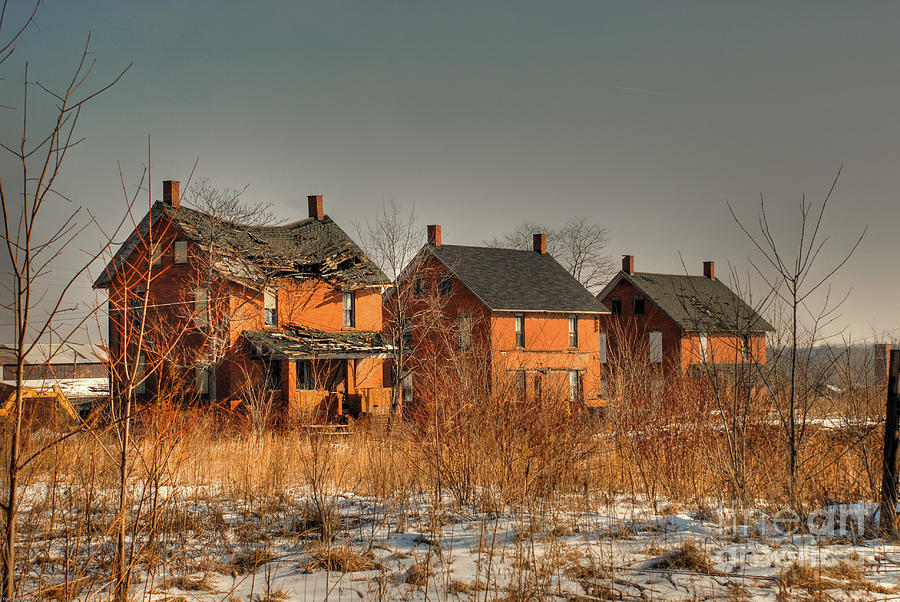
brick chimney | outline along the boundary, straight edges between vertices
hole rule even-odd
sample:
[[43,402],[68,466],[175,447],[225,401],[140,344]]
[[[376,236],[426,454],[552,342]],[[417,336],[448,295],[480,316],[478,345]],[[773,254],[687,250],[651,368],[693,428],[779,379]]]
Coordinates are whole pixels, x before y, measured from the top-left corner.
[[323,195],[308,195],[308,203],[309,217],[320,221],[324,218]]
[[546,234],[542,233],[537,233],[533,235],[533,250],[538,253],[542,255],[546,255],[547,251],[547,241]]
[[167,180],[163,182],[163,203],[176,207],[180,206],[180,182],[178,181]]
[[711,280],[715,280],[714,261],[703,261],[703,275],[707,278]]
[[624,255],[622,261],[622,271],[630,275],[634,274],[634,255]]
[[437,248],[440,248],[442,244],[442,231],[440,225],[427,225],[427,240],[428,244]]

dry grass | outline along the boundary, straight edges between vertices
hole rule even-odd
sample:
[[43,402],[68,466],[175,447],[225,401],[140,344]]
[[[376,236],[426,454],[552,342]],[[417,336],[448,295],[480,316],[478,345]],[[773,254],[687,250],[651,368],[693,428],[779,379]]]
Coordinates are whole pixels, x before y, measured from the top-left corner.
[[678,547],[663,554],[645,565],[649,569],[670,569],[686,570],[709,575],[720,574],[713,567],[708,555],[694,540],[687,540]]
[[889,588],[874,583],[865,578],[864,572],[857,566],[852,565],[844,561],[840,561],[836,564],[821,567],[817,570],[804,563],[795,562],[780,574],[779,587],[784,594],[793,588],[803,589],[810,593],[831,590],[839,590],[847,592],[858,591],[863,591],[871,593],[886,594],[897,593],[898,587]]
[[379,570],[383,568],[374,558],[371,554],[361,554],[343,546],[327,547],[323,546],[312,551],[304,568],[307,572],[318,570],[347,573],[364,571]]
[[261,566],[275,559],[275,555],[271,552],[267,550],[259,548],[243,551],[233,555],[227,567],[238,574],[243,574],[255,572]]
[[174,576],[163,579],[157,586],[162,589],[180,589],[184,591],[198,592],[202,591],[209,592],[215,589],[208,574],[204,574],[202,577],[180,576]]
[[427,561],[420,561],[410,566],[402,580],[408,584],[419,587],[424,587],[427,583],[429,578],[435,576],[435,571],[434,570]]

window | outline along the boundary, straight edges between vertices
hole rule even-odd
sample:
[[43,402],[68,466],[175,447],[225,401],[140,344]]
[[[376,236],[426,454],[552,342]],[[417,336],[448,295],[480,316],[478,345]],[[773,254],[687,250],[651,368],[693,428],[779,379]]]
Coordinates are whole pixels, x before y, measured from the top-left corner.
[[576,370],[570,370],[568,374],[569,400],[574,401],[580,399],[581,393],[579,372]]
[[576,314],[568,317],[568,332],[569,348],[578,348],[578,337],[577,324],[578,320]]
[[612,315],[617,316],[622,316],[622,303],[621,298],[615,297],[610,300],[610,310]]
[[750,359],[753,354],[751,343],[751,338],[749,334],[741,334],[741,346],[743,358],[745,361]]
[[441,275],[438,281],[438,292],[440,296],[448,296],[452,294],[452,277],[449,275]]
[[131,301],[131,317],[134,328],[140,328],[144,317],[144,304],[146,293],[146,291],[138,290],[134,292],[134,296]]
[[525,319],[524,314],[515,314],[515,343],[517,347],[525,347]]
[[157,244],[152,247],[151,252],[151,264],[155,266],[161,264],[163,250],[160,244]]
[[471,317],[467,314],[459,314],[458,319],[458,348],[462,350],[469,350],[472,346],[472,334]]
[[194,321],[199,326],[206,326],[209,322],[208,297],[208,292],[206,288],[202,287],[198,287],[195,292],[195,309]]
[[402,319],[401,333],[402,343],[404,347],[409,348],[413,347],[413,331],[411,321],[407,316]]
[[310,360],[296,360],[296,390],[313,390],[315,389],[311,363]]
[[343,292],[343,325],[346,327],[355,327],[355,291]]
[[137,395],[143,395],[146,391],[146,381],[144,373],[146,369],[146,355],[142,353],[138,355],[134,373],[134,393]]
[[209,397],[210,376],[210,372],[208,368],[199,365],[195,367],[195,372],[196,394],[202,397]]
[[178,240],[174,242],[174,264],[183,264],[187,263],[187,241],[182,240]]
[[662,363],[662,333],[658,331],[653,331],[649,333],[649,358],[651,363],[657,364]]
[[415,279],[414,284],[414,295],[418,297],[426,296],[428,291],[427,282],[426,278],[424,276],[420,276]]
[[405,404],[413,402],[413,376],[412,372],[407,372],[400,378],[401,396],[401,402]]
[[601,332],[599,334],[599,338],[598,361],[602,364],[607,363],[607,336],[605,332]]
[[642,297],[635,297],[633,300],[633,315],[643,315],[645,312],[645,299]]
[[281,361],[272,359],[271,359],[265,363],[265,382],[268,390],[277,391],[281,390]]
[[515,399],[519,401],[524,401],[526,392],[526,372],[523,370],[518,370],[514,372],[514,389]]
[[708,338],[706,334],[702,333],[699,336],[699,347],[700,357],[701,361],[706,362],[709,358],[709,349]]
[[277,317],[277,292],[270,289],[264,289],[264,318],[266,326],[277,326],[278,322]]

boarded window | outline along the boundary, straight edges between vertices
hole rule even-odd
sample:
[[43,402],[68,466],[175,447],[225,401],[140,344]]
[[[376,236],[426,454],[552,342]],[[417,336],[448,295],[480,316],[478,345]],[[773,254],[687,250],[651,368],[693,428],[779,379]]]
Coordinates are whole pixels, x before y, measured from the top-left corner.
[[526,396],[526,372],[523,370],[516,370],[514,374],[513,382],[515,399],[520,401],[524,401]]
[[208,291],[203,287],[198,287],[195,292],[195,310],[194,321],[199,326],[206,326],[209,322]]
[[610,300],[610,310],[612,315],[616,316],[620,316],[622,313],[622,303],[621,298],[615,297]]
[[174,241],[174,263],[179,264],[183,264],[187,263],[187,255],[188,245],[187,241],[182,240]]
[[277,326],[278,322],[277,317],[277,292],[270,289],[264,289],[264,317],[266,326]]
[[471,317],[467,314],[460,314],[458,317],[458,348],[461,350],[469,350],[472,346],[472,332]]
[[343,325],[346,327],[355,327],[355,291],[343,292]]
[[578,320],[576,314],[568,317],[568,329],[569,347],[574,348],[578,348],[578,333],[577,326]]
[[658,331],[649,332],[649,354],[650,362],[657,364],[662,363],[662,333]]
[[598,361],[603,364],[607,363],[607,336],[605,332],[600,332],[599,336]]
[[581,395],[580,378],[579,372],[576,370],[568,371],[569,400],[574,401],[580,399]]
[[413,402],[413,376],[412,372],[407,372],[400,378],[401,396],[401,402],[405,404]]
[[525,347],[525,319],[524,314],[515,314],[515,343],[517,347]]

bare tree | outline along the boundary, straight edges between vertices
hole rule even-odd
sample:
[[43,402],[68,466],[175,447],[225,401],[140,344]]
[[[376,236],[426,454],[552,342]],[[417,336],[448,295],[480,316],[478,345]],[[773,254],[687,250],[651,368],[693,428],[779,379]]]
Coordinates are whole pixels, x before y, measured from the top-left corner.
[[[2,595],[9,600],[15,599],[16,530],[21,470],[42,450],[26,455],[22,445],[23,411],[23,383],[25,358],[43,337],[53,334],[58,342],[65,342],[91,318],[91,310],[71,328],[62,329],[60,314],[70,308],[65,298],[93,260],[102,255],[102,248],[91,256],[86,256],[81,268],[65,281],[54,301],[38,283],[50,271],[64,253],[71,252],[72,243],[93,221],[87,211],[69,209],[71,201],[55,186],[68,152],[82,140],[76,133],[81,109],[91,100],[118,82],[128,68],[108,83],[97,88],[87,89],[96,60],[91,50],[89,35],[68,83],[57,89],[30,78],[27,62],[24,69],[22,101],[18,107],[4,106],[0,110],[17,112],[21,121],[21,137],[0,144],[22,178],[18,187],[0,179],[0,205],[2,209],[2,238],[12,271],[10,282],[13,303],[5,308],[13,314],[15,329],[14,349],[17,365],[14,419],[5,446],[8,452],[5,501],[0,504],[3,516]],[[33,21],[39,2],[35,2],[34,10],[24,23],[0,44],[0,64],[4,64],[14,51],[14,45]],[[54,105],[49,115],[41,115],[44,125],[35,128],[29,109],[33,105],[32,92],[46,95]],[[0,14],[0,36],[4,34],[6,7],[5,1]]]
[[615,266],[607,253],[608,235],[606,228],[580,217],[571,219],[561,228],[555,229],[533,223],[523,223],[505,235],[486,242],[490,246],[530,250],[533,243],[532,236],[536,233],[547,233],[548,252],[584,286],[593,293],[598,293],[616,273]]
[[[766,204],[761,196],[758,226],[753,232],[736,214],[732,206],[728,206],[734,220],[761,255],[761,259],[750,261],[756,273],[762,278],[775,306],[775,312],[786,329],[786,336],[776,337],[773,356],[768,362],[772,368],[763,373],[783,430],[788,451],[789,495],[792,506],[796,508],[798,501],[797,492],[800,453],[807,431],[809,413],[817,398],[817,391],[826,373],[811,360],[816,345],[827,339],[842,302],[846,297],[836,300],[832,299],[829,282],[831,277],[847,263],[866,235],[867,227],[834,263],[821,267],[819,257],[829,238],[824,231],[824,216],[841,173],[839,169],[822,202],[818,204],[810,202],[804,195],[800,203],[800,225],[797,239],[786,243],[777,242],[770,223]],[[817,302],[816,294],[824,294],[824,300]]]

